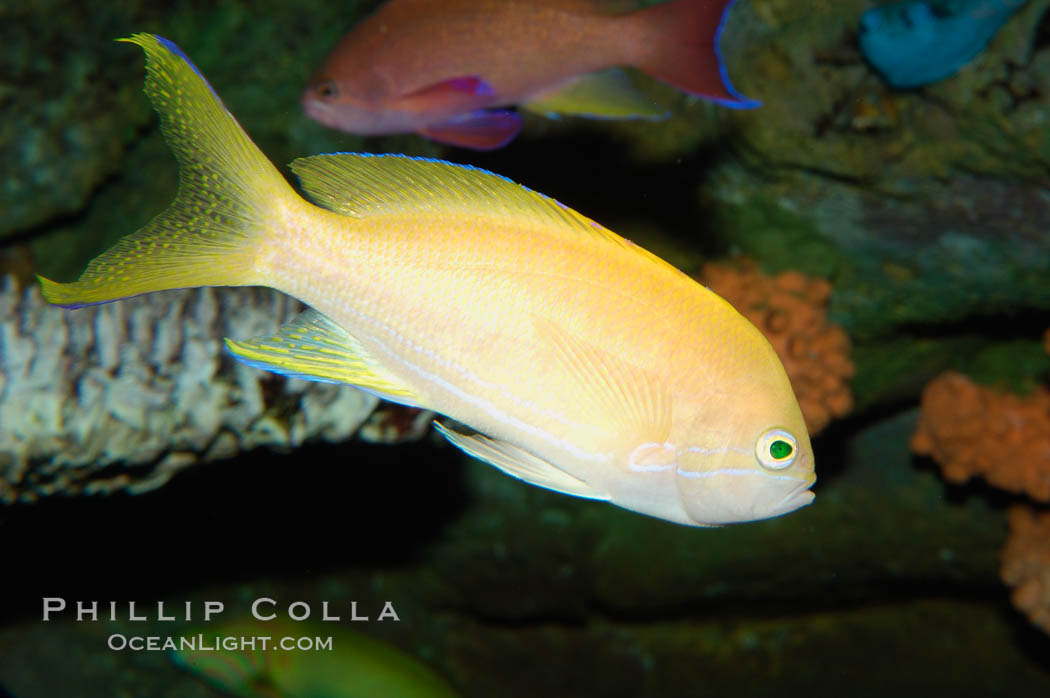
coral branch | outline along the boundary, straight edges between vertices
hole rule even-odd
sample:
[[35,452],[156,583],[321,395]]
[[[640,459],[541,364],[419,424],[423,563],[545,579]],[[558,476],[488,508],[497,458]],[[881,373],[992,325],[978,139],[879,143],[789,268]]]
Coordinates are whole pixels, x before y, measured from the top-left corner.
[[851,344],[844,330],[828,322],[826,308],[831,289],[829,282],[790,271],[771,277],[763,276],[751,262],[733,266],[708,264],[702,268],[699,278],[738,310],[763,332],[781,358],[800,404],[810,435],[819,432],[833,419],[847,414],[854,404],[848,383],[855,371],[850,357]]
[[20,292],[11,276],[0,286],[0,502],[29,501],[52,494],[109,492],[122,489],[139,492],[159,486],[184,467],[261,446],[290,448],[310,439],[338,441],[351,437],[377,406],[376,398],[350,387],[287,379],[234,362],[222,350],[222,337],[244,338],[270,333],[302,308],[297,302],[277,292],[256,288],[186,290],[154,294],[72,311],[46,305],[35,287]]

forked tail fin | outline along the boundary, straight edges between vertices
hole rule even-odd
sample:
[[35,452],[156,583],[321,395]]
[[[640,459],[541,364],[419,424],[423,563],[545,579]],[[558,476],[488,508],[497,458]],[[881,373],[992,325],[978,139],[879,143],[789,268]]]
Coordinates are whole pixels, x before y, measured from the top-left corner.
[[64,284],[40,277],[44,296],[50,303],[70,307],[100,303],[160,290],[197,286],[250,285],[262,283],[255,261],[277,201],[297,195],[230,114],[200,72],[173,42],[158,36],[140,33],[123,40],[141,46],[148,57],[145,90],[159,115],[161,129],[178,162],[180,177],[178,193],[170,207],[141,229],[121,239],[116,245],[92,261],[76,282]]
[[746,97],[737,91],[730,82],[719,48],[719,42],[725,23],[734,0],[672,0],[637,12],[633,17],[642,27],[638,48],[637,67],[649,74],[682,90],[733,108],[751,108],[759,106],[760,102]]

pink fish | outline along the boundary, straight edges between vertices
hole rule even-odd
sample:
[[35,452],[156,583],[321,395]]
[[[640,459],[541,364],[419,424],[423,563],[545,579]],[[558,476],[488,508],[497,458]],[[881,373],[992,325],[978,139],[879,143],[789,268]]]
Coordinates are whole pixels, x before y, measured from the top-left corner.
[[498,148],[509,142],[521,128],[520,116],[505,108],[516,104],[543,113],[570,113],[608,118],[658,118],[663,114],[632,88],[615,66],[633,66],[685,92],[738,108],[758,106],[732,88],[718,52],[719,38],[732,0],[677,0],[630,12],[613,12],[611,8],[624,3],[598,0],[391,0],[344,35],[301,98],[306,115],[331,128],[368,135],[414,132],[444,143],[482,150]]

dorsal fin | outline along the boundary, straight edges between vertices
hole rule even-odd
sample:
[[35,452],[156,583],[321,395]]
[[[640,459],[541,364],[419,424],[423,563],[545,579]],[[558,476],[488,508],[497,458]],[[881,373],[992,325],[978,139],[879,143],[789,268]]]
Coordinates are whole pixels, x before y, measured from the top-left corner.
[[299,158],[291,163],[291,168],[298,177],[307,196],[316,204],[340,214],[358,218],[430,210],[436,213],[506,217],[544,223],[602,239],[622,247],[628,246],[627,241],[593,221],[551,198],[520,185],[507,178],[482,169],[433,159],[391,155],[336,153]]

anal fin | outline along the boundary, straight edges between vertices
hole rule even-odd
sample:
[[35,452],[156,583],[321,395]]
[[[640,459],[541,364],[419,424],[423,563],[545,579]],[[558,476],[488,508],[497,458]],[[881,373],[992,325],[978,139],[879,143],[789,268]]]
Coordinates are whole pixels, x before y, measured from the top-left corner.
[[415,392],[392,377],[384,376],[374,360],[355,338],[324,315],[312,309],[308,309],[283,326],[273,336],[263,336],[244,341],[225,339],[227,349],[232,356],[245,364],[284,375],[308,380],[352,385],[387,400],[419,408],[421,400]]
[[459,115],[445,122],[432,124],[420,129],[419,133],[433,140],[460,147],[478,150],[492,150],[502,147],[511,141],[521,129],[521,118],[514,112],[503,109],[481,109]]
[[470,455],[486,462],[507,474],[532,484],[561,493],[588,499],[608,501],[610,497],[593,489],[590,485],[549,463],[508,442],[490,438],[481,434],[471,435],[460,433],[438,422],[434,422],[435,428],[454,445]]

